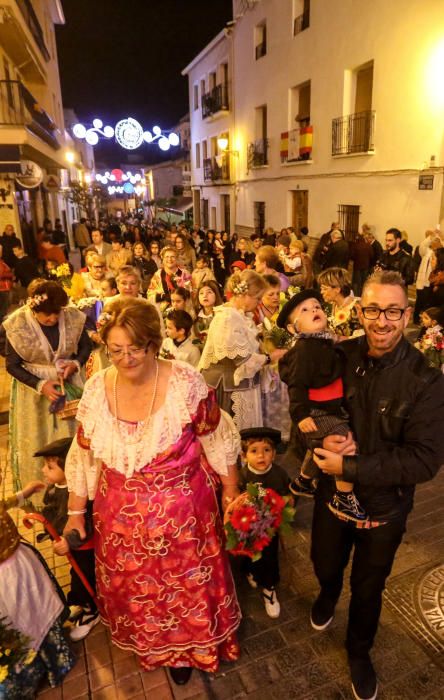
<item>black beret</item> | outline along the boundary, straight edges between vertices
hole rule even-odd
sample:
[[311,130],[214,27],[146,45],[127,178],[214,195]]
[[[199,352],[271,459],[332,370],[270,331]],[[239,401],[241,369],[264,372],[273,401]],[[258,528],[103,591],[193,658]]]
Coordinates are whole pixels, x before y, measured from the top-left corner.
[[244,429],[240,431],[241,440],[254,439],[261,440],[265,439],[269,439],[273,441],[277,446],[281,441],[281,432],[272,428],[266,427],[257,427],[253,428]]
[[73,440],[73,437],[63,438],[54,441],[48,444],[44,447],[36,452],[35,451],[34,457],[60,457],[64,458],[66,457]]
[[298,305],[307,300],[313,298],[317,300],[322,304],[323,300],[319,291],[312,288],[308,289],[305,289],[296,294],[284,305],[279,314],[276,322],[278,327],[285,329],[287,325],[287,319],[292,312]]

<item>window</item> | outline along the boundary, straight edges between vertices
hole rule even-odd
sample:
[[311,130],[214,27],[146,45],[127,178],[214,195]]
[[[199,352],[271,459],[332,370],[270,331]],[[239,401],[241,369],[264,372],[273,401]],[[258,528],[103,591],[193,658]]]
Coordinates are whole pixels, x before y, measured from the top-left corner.
[[267,126],[267,105],[263,105],[255,109],[255,142],[248,144],[247,160],[249,168],[259,167],[261,166],[268,165],[268,149]]
[[262,57],[266,55],[267,51],[267,45],[266,22],[260,24],[255,27],[255,57],[257,61]]
[[206,86],[205,81],[203,78],[200,82],[200,87],[201,101],[203,101],[205,93],[206,93]]
[[208,157],[208,145],[206,140],[202,141],[202,154],[203,160],[206,160]]
[[193,104],[194,110],[197,110],[199,107],[199,89],[197,84],[196,83],[193,87]]
[[265,202],[261,201],[253,203],[254,209],[254,226],[255,234],[263,235],[265,228]]
[[290,89],[290,128],[309,125],[310,121],[311,101],[311,82],[307,81]]
[[359,227],[360,205],[339,205],[338,207],[338,218],[340,225],[340,229],[344,232],[346,240],[350,241],[354,241],[359,231]]
[[352,70],[345,71],[344,80],[344,96],[345,114],[333,120],[332,127],[332,155],[343,155],[353,153],[365,153],[374,150],[374,112],[372,108],[373,76],[373,60]]
[[213,72],[209,73],[209,91],[211,92],[216,86],[216,72]]
[[293,37],[300,33],[306,29],[310,26],[310,0],[293,0]]
[[200,143],[197,142],[195,145],[195,165],[196,169],[201,167],[201,156]]
[[202,199],[201,202],[201,223],[205,229],[209,227],[209,200],[207,199]]

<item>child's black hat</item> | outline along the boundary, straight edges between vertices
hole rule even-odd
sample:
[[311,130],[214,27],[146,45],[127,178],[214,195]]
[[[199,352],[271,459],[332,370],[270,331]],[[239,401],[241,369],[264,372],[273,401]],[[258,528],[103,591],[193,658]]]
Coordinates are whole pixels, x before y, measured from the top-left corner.
[[279,314],[276,322],[277,326],[284,329],[286,328],[289,316],[296,307],[303,302],[314,297],[321,305],[323,302],[320,292],[317,290],[311,288],[309,289],[305,289],[291,297],[289,301],[284,305]]
[[68,438],[62,438],[54,441],[48,444],[36,452],[35,451],[34,457],[57,457],[66,458],[68,452],[74,438],[70,437]]
[[263,439],[270,439],[277,446],[281,441],[281,431],[266,427],[256,427],[254,428],[244,429],[240,431],[241,440],[253,439],[257,439],[259,441]]

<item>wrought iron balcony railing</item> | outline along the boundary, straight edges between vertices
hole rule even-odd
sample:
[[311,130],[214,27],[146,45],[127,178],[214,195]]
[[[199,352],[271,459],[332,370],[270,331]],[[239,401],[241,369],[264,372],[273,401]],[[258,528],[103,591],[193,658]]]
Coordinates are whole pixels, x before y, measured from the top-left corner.
[[20,81],[0,80],[0,126],[21,126],[27,128],[46,143],[56,150],[60,148],[55,133],[57,130],[57,126],[45,111],[39,106],[38,102],[25,86]]
[[47,62],[50,60],[50,54],[45,43],[43,31],[39,21],[31,3],[30,0],[16,0],[16,3],[19,9],[41,52]]
[[228,88],[228,84],[220,84],[215,86],[212,90],[202,96],[202,118],[206,118],[220,111],[226,111],[229,109]]
[[225,154],[221,156],[204,159],[203,163],[204,175],[204,181],[216,181],[220,180],[225,181],[230,181],[229,155]]
[[248,144],[247,151],[247,161],[249,169],[266,165],[268,165],[268,159],[269,141],[267,138],[263,138]]
[[355,153],[364,153],[374,151],[374,135],[375,111],[365,111],[333,119],[332,124],[332,155],[343,155]]

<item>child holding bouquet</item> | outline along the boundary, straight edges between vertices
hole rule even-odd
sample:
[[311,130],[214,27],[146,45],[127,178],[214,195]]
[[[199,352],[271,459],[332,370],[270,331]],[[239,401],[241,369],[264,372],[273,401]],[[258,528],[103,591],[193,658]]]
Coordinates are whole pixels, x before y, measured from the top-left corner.
[[[264,488],[269,488],[281,496],[290,496],[289,490],[290,478],[283,468],[273,462],[276,452],[276,447],[281,441],[281,432],[272,428],[258,427],[240,431],[243,456],[246,463],[240,473],[240,490],[244,491],[249,483],[258,483]],[[256,562],[249,558],[244,558],[248,581],[253,588],[261,587],[266,612],[272,619],[280,616],[280,606],[275,589],[280,580],[279,565],[279,536],[277,531],[269,543],[262,550],[262,555]]]
[[431,366],[435,367],[444,371],[444,310],[439,307],[431,307],[422,312],[421,317],[421,330],[420,335],[415,345],[425,356]]

